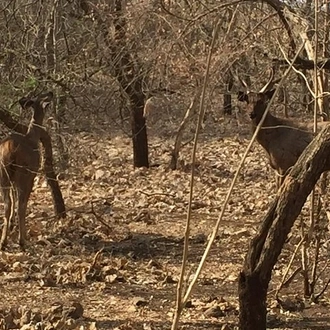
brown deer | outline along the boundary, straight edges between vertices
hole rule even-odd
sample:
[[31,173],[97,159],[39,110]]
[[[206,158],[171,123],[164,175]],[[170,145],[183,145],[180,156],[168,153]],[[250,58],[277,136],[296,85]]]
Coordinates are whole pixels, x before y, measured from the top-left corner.
[[34,180],[40,165],[40,156],[39,147],[40,135],[43,129],[42,126],[46,108],[53,99],[53,93],[50,92],[40,95],[34,98],[24,97],[18,101],[23,109],[33,108],[33,115],[25,135],[17,134],[12,134],[0,142],[0,184],[3,197],[5,214],[0,245],[1,250],[6,246],[9,229],[12,227],[15,214],[15,205],[17,202],[17,210],[19,233],[19,245],[23,251],[26,244],[26,226],[25,221],[27,205],[28,200],[33,187]]
[[[277,182],[278,188],[291,167],[295,164],[299,157],[307,146],[312,140],[314,136],[311,124],[305,124],[277,117],[268,112],[260,130],[256,138],[258,142],[264,149],[268,155],[269,161],[272,168],[277,172],[279,179]],[[258,92],[252,92],[246,91],[238,93],[238,100],[247,102],[247,110],[251,119],[253,133],[263,117],[269,101],[275,92],[273,79],[274,73],[272,70],[270,79],[262,89]],[[321,122],[318,125],[319,129],[330,122]],[[241,80],[241,83],[247,88],[246,83]]]

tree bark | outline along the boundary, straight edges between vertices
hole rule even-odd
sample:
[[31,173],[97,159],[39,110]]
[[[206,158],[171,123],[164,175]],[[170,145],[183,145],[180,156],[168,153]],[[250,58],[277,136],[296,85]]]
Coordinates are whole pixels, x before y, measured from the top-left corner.
[[144,110],[145,96],[143,92],[143,77],[141,74],[141,69],[137,60],[132,52],[131,45],[127,45],[126,30],[126,22],[121,0],[115,0],[115,32],[116,46],[109,45],[113,51],[115,60],[114,67],[117,78],[123,89],[127,94],[131,103],[131,123],[132,131],[133,153],[133,159],[134,167],[149,167],[147,129],[144,114]]
[[58,218],[66,218],[66,212],[64,200],[57,180],[53,165],[53,156],[51,139],[48,133],[44,129],[40,139],[44,149],[44,162],[43,166],[44,172],[46,176],[47,183],[51,189],[51,190],[55,213]]
[[239,277],[239,295],[240,311],[239,326],[241,330],[261,330],[266,329],[266,295],[272,271],[289,233],[305,202],[320,176],[325,171],[330,170],[330,125],[323,129],[307,147],[285,179],[272,205],[264,218],[261,226],[258,232],[251,242],[246,257],[242,272]]
[[223,109],[224,115],[231,115],[232,113],[232,105],[231,90],[233,86],[233,77],[229,70],[229,72],[228,71],[227,75],[225,78],[225,84],[227,93],[224,94],[223,105],[224,103]]
[[[64,200],[59,186],[53,166],[53,157],[51,139],[47,131],[43,130],[42,134],[40,139],[44,149],[45,158],[44,159],[44,171],[46,176],[47,182],[51,190],[55,212],[56,216],[60,218],[66,218],[66,213]],[[0,109],[0,120],[9,128],[21,134],[25,135],[27,131],[27,126],[19,123],[13,119],[9,112],[4,110]]]
[[134,91],[132,90],[128,92],[131,100],[131,123],[132,131],[133,153],[133,159],[134,167],[149,167],[148,152],[148,144],[146,123],[144,115],[144,104],[145,98],[142,92],[142,81],[140,86],[140,81],[136,81],[133,85],[139,84],[139,88],[140,92]]
[[239,279],[239,283],[240,315],[240,325],[241,329],[264,329],[266,324],[266,303],[268,283],[266,281],[261,279],[260,275],[256,272],[249,273],[244,271],[240,273]]

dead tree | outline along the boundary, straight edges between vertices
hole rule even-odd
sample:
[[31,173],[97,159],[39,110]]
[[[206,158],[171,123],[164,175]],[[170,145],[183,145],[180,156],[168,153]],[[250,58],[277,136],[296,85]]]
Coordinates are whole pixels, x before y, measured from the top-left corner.
[[292,169],[287,176],[276,197],[265,217],[257,234],[252,240],[247,253],[242,271],[239,276],[239,299],[240,309],[239,326],[241,330],[261,330],[266,329],[266,317],[267,311],[266,304],[267,292],[273,268],[277,261],[288,235],[308,196],[314,187],[320,176],[330,165],[330,125],[324,128],[306,148]]

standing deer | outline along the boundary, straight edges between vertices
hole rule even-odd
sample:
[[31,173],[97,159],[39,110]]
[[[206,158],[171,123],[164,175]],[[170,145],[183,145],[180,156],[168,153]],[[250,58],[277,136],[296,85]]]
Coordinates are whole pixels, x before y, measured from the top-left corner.
[[43,129],[42,126],[46,108],[53,99],[53,93],[49,92],[41,95],[34,98],[24,97],[18,101],[24,110],[32,107],[33,111],[33,115],[25,135],[16,134],[12,134],[0,142],[0,182],[4,205],[4,211],[5,215],[0,244],[1,251],[6,246],[8,233],[15,215],[15,205],[17,202],[17,210],[19,233],[19,245],[23,251],[26,244],[26,226],[25,221],[27,205],[28,200],[33,187],[34,180],[40,165],[40,157],[39,146],[40,136]]
[[[305,124],[277,117],[268,112],[260,130],[256,138],[258,142],[264,149],[268,155],[269,161],[271,166],[277,173],[279,177],[277,181],[278,188],[291,167],[295,164],[299,157],[307,146],[312,140],[314,136],[311,124]],[[275,92],[273,79],[274,73],[272,70],[271,77],[264,87],[258,92],[250,92],[246,91],[238,93],[238,100],[247,102],[247,110],[251,119],[253,133],[263,116],[269,101]],[[322,122],[317,126],[321,127],[329,123],[327,122]],[[248,86],[242,81],[241,81],[246,88]]]

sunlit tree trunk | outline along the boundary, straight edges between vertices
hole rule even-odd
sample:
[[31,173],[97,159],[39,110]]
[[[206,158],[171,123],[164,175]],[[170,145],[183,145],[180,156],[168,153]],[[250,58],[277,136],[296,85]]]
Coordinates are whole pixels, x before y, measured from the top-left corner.
[[146,122],[144,115],[144,110],[145,96],[142,90],[143,77],[136,66],[139,65],[137,59],[134,58],[134,54],[132,49],[129,50],[127,44],[125,44],[126,36],[126,21],[124,15],[124,10],[121,0],[116,0],[115,5],[115,11],[116,15],[115,20],[115,35],[117,56],[121,57],[115,62],[115,69],[117,78],[123,89],[128,95],[131,105],[131,121],[133,150],[133,161],[135,167],[149,167],[148,152],[148,146]]

